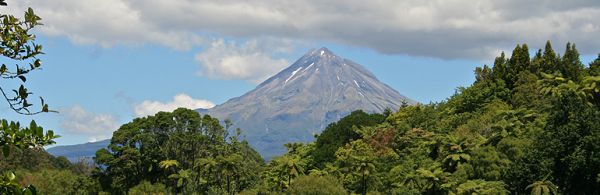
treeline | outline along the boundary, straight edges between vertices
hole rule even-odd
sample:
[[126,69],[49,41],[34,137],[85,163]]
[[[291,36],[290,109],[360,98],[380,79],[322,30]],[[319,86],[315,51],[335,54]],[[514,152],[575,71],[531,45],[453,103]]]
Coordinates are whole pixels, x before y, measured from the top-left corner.
[[[304,194],[574,194],[600,194],[600,56],[588,66],[584,65],[574,44],[567,44],[564,54],[559,56],[548,42],[544,50],[539,50],[531,57],[527,45],[517,45],[509,57],[502,53],[490,67],[486,65],[475,70],[476,81],[469,87],[459,88],[455,94],[443,102],[402,106],[398,111],[371,114],[356,111],[329,126],[311,143],[286,143],[288,152],[265,163],[258,153],[244,141],[239,129],[231,131],[231,122],[225,121],[223,126],[216,118],[183,108],[137,119],[120,127],[113,135],[110,145],[96,153],[94,168],[88,169],[65,163],[65,159],[52,157],[44,153],[22,155],[15,153],[14,161],[23,162],[33,156],[44,156],[42,168],[34,171],[25,164],[0,162],[5,169],[27,171],[18,174],[22,184],[32,183],[42,194]],[[67,179],[69,184],[57,185],[40,181]],[[77,191],[57,191],[54,186],[72,189]]]
[[[486,66],[475,70],[476,80],[472,86],[458,89],[457,93],[445,101],[424,105],[404,106],[380,122],[380,118],[360,112],[356,112],[327,128],[312,144],[288,144],[288,153],[270,161],[265,171],[261,185],[253,192],[285,192],[294,188],[296,178],[326,176],[337,181],[348,192],[354,193],[413,194],[578,194],[600,194],[600,56],[587,67],[580,61],[578,52],[574,44],[567,44],[565,54],[561,56],[554,51],[548,41],[544,50],[538,50],[532,58],[527,45],[517,45],[510,57],[500,54],[492,67]],[[372,122],[355,119],[359,116]]]
[[[92,163],[83,160],[76,163],[72,163],[64,157],[54,157],[41,148],[33,148],[21,149],[14,147],[10,147],[10,154],[6,156],[0,154],[0,169],[3,174],[12,174],[17,184],[23,187],[32,186],[36,189],[37,193],[44,194],[90,194],[100,192],[101,188],[91,174],[95,167]],[[7,186],[11,181],[9,177],[1,177],[2,187],[0,192],[10,194],[20,194],[20,192],[11,191]],[[22,194],[29,194],[24,192]]]

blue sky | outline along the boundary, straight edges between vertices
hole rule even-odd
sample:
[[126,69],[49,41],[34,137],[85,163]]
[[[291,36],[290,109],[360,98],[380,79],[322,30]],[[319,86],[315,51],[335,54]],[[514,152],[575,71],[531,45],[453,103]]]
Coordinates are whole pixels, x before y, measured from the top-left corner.
[[[500,51],[509,51],[518,43],[527,42],[533,50],[542,47],[546,40],[553,41],[556,50],[561,54],[567,41],[576,42],[586,64],[595,58],[600,49],[596,36],[600,31],[596,16],[600,16],[600,7],[594,1],[578,1],[572,4],[557,6],[542,3],[537,9],[523,10],[515,3],[497,4],[492,1],[480,1],[475,7],[468,1],[458,1],[452,4],[405,1],[383,1],[365,6],[358,2],[301,3],[262,1],[227,1],[222,3],[179,1],[166,5],[160,1],[114,0],[81,2],[73,0],[33,1],[17,2],[0,11],[21,15],[26,6],[32,6],[42,18],[45,25],[38,30],[38,43],[44,45],[43,70],[32,73],[26,85],[37,95],[43,96],[52,108],[61,112],[27,116],[17,115],[5,105],[0,106],[0,112],[5,119],[27,122],[34,119],[47,129],[53,129],[63,137],[57,140],[57,145],[75,144],[108,138],[118,126],[136,117],[175,107],[209,107],[250,91],[262,80],[284,68],[312,48],[326,47],[338,55],[358,62],[374,73],[379,79],[404,95],[423,103],[441,101],[453,94],[457,87],[472,84],[474,67],[490,64]],[[350,9],[357,14],[345,15]]]

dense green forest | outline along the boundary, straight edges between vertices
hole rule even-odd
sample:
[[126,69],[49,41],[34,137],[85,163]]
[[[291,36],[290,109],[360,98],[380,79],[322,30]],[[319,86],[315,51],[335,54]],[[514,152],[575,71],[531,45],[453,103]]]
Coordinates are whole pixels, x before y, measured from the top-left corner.
[[[32,122],[27,126],[5,120],[0,120],[0,144],[2,151],[0,158],[0,194],[302,194],[600,194],[600,56],[588,65],[584,65],[574,44],[567,44],[563,55],[556,54],[549,41],[543,50],[538,50],[532,57],[527,45],[517,45],[508,57],[503,53],[495,59],[493,66],[486,65],[475,70],[475,81],[471,86],[458,88],[455,94],[443,102],[403,106],[395,111],[388,110],[382,114],[356,111],[325,128],[313,143],[287,143],[288,152],[267,162],[244,140],[242,129],[229,129],[233,124],[182,107],[172,112],[160,112],[152,116],[137,118],[115,130],[109,147],[97,151],[93,162],[83,161],[73,164],[63,157],[54,157],[45,152],[43,146],[51,145],[58,136]],[[29,8],[22,20],[10,15],[0,15],[0,54],[23,65],[14,67],[0,66],[0,79],[15,80],[25,83],[29,72],[40,69],[41,61],[35,57],[43,53],[30,30],[39,24],[40,18]],[[11,109],[17,113],[31,115],[50,111],[42,98],[39,111],[32,110],[31,93],[23,84],[14,88],[14,97],[3,92],[14,87],[0,87],[3,94]]]
[[289,152],[266,162],[245,142],[240,129],[228,129],[232,124],[228,121],[221,123],[218,119],[184,108],[136,119],[122,126],[114,133],[109,147],[97,151],[94,165],[84,163],[71,164],[61,157],[52,157],[42,150],[32,149],[18,149],[0,160],[1,170],[17,170],[17,179],[22,186],[33,184],[39,192],[46,194],[171,194],[463,194],[600,194],[600,56],[587,67],[582,63],[574,44],[568,44],[563,55],[557,54],[548,41],[544,50],[538,50],[532,58],[526,45],[517,45],[509,58],[503,54],[496,58],[493,66],[484,66],[475,70],[476,81],[470,87],[458,88],[455,94],[444,102],[402,106],[398,111],[372,114],[356,111],[329,126],[311,143],[290,143],[285,145]]

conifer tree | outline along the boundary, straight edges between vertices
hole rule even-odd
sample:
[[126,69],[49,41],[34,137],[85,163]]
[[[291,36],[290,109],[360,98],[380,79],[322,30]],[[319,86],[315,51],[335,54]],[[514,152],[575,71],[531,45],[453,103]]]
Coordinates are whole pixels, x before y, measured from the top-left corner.
[[547,41],[544,52],[543,57],[543,61],[541,65],[541,72],[552,74],[553,72],[557,70],[559,62],[559,57],[554,51],[550,42],[551,41]]
[[565,54],[563,55],[559,69],[563,76],[565,78],[576,81],[579,81],[583,75],[581,74],[584,68],[584,67],[579,58],[579,54],[576,48],[575,49],[575,44],[567,43]]

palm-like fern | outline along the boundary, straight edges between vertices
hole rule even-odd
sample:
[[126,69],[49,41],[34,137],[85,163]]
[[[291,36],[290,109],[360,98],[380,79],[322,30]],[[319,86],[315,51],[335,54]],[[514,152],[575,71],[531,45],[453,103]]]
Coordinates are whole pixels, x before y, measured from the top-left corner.
[[167,170],[172,167],[177,167],[179,166],[179,162],[176,160],[164,160],[160,162],[159,163],[159,167],[163,169]]
[[534,195],[557,195],[558,193],[558,186],[557,186],[547,179],[550,174],[547,174],[542,180],[538,181],[535,182],[527,186],[526,189],[531,189],[531,194]]

